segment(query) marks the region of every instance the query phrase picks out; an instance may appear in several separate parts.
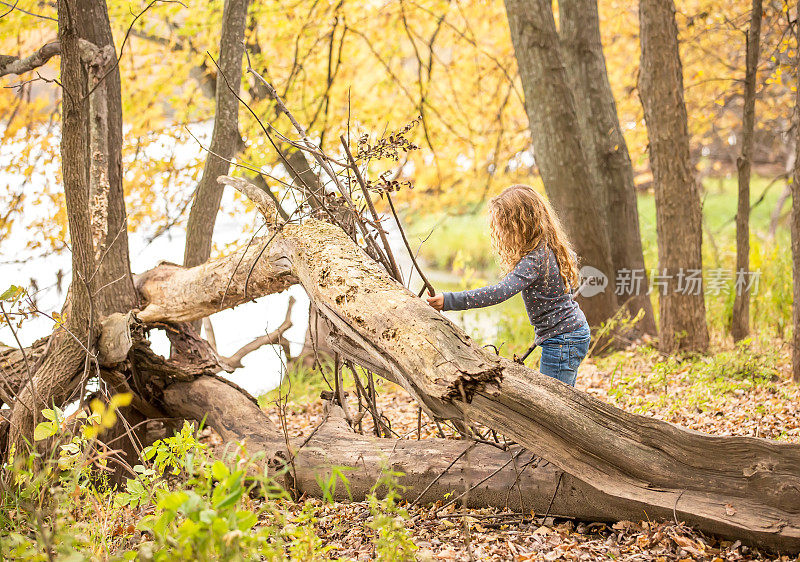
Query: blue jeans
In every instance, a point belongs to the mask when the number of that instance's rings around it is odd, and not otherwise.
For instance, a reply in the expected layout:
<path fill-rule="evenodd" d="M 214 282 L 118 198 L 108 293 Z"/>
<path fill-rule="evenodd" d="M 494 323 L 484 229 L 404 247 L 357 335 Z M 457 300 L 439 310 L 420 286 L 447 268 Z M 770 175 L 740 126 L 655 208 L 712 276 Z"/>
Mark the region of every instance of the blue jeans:
<path fill-rule="evenodd" d="M 588 353 L 590 341 L 590 331 L 587 324 L 570 332 L 553 336 L 542 342 L 540 346 L 542 350 L 540 365 L 540 371 L 544 374 L 557 379 L 574 387 L 576 380 L 578 367 Z"/>

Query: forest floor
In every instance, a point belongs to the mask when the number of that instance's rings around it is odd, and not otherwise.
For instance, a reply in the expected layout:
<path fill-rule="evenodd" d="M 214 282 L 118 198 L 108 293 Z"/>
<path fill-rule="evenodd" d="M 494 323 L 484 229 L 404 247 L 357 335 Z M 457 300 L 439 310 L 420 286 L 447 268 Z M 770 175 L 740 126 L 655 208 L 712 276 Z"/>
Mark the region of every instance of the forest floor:
<path fill-rule="evenodd" d="M 577 387 L 618 407 L 712 434 L 755 436 L 800 443 L 800 388 L 790 381 L 788 350 L 781 342 L 763 341 L 724 350 L 710 356 L 679 359 L 663 357 L 649 346 L 640 346 L 601 357 L 587 359 L 581 367 Z M 571 520 L 539 514 L 501 514 L 495 510 L 460 510 L 452 506 L 434 515 L 435 507 L 407 507 L 408 515 L 405 522 L 418 549 L 418 560 L 470 560 L 470 553 L 475 560 L 593 560 L 600 559 L 647 560 L 795 560 L 775 553 L 762 553 L 735 541 L 720 541 L 704 535 L 678 521 L 624 521 L 613 524 Z M 366 502 L 336 503 L 308 500 L 316 507 L 316 532 L 330 548 L 329 556 L 368 561 L 374 555 L 375 535 L 368 525 L 370 512 Z M 294 436 L 307 435 L 323 418 L 323 405 L 318 392 L 326 387 L 317 374 L 296 377 L 286 410 L 289 432 Z M 378 380 L 379 406 L 391 421 L 392 430 L 400 437 L 417 440 L 418 408 L 402 388 Z M 274 392 L 262 398 L 263 407 L 277 423 L 279 416 Z M 437 431 L 435 425 L 423 414 L 421 438 L 432 437 Z M 364 416 L 364 433 L 373 432 L 369 416 Z M 447 437 L 459 438 L 453 427 L 444 426 Z M 464 523 L 469 523 L 469 547 L 465 539 Z"/>

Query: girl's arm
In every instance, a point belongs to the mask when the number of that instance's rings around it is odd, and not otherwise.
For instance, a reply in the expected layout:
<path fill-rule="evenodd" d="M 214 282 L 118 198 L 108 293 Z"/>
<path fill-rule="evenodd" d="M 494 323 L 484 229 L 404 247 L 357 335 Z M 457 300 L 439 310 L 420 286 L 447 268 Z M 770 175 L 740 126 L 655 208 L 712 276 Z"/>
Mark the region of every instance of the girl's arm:
<path fill-rule="evenodd" d="M 526 255 L 503 280 L 496 284 L 476 289 L 458 292 L 443 292 L 443 310 L 462 310 L 483 307 L 497 304 L 506 300 L 523 290 L 537 277 L 538 273 L 532 259 Z"/>

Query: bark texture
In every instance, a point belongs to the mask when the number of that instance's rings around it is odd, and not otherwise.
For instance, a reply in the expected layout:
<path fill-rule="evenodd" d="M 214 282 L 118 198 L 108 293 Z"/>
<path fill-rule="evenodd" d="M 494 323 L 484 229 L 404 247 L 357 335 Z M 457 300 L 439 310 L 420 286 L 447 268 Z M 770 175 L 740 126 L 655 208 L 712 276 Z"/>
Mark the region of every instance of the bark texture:
<path fill-rule="evenodd" d="M 506 0 L 505 4 L 510 30 L 525 96 L 525 102 L 535 153 L 535 158 L 548 196 L 565 226 L 583 265 L 594 267 L 613 280 L 613 267 L 608 236 L 603 221 L 604 207 L 592 182 L 589 170 L 581 143 L 579 122 L 561 54 L 551 4 L 545 0 Z M 581 305 L 591 325 L 598 326 L 617 311 L 617 301 L 613 288 L 606 287 L 605 291 L 589 298 L 580 298 Z"/>
<path fill-rule="evenodd" d="M 313 304 L 331 328 L 328 343 L 345 359 L 350 359 L 405 387 L 433 417 L 480 423 L 503 434 L 572 475 L 563 514 L 578 516 L 581 502 L 595 519 L 678 518 L 709 532 L 791 552 L 800 551 L 800 446 L 751 438 L 710 436 L 617 409 L 526 367 L 489 353 L 436 311 L 396 282 L 383 267 L 366 255 L 339 226 L 311 219 L 301 224 L 280 224 L 264 191 L 240 181 L 226 180 L 252 198 L 272 222 L 273 243 L 283 248 L 279 260 L 289 260 L 292 274 L 307 290 Z M 271 451 L 279 440 L 260 420 L 260 415 L 239 406 L 248 396 L 240 391 L 234 398 L 210 382 L 188 387 L 220 370 L 219 357 L 185 324 L 175 324 L 168 330 L 175 356 L 168 361 L 154 354 L 141 338 L 132 337 L 128 353 L 138 377 L 131 386 L 143 401 L 172 416 L 201 417 L 208 413 L 208 422 L 227 438 L 249 438 L 252 450 L 262 447 Z M 368 468 L 376 465 L 386 450 L 408 452 L 408 457 L 397 456 L 398 468 L 408 470 L 416 490 L 444 465 L 437 460 L 427 465 L 417 455 L 432 457 L 458 454 L 449 444 L 408 445 L 404 442 L 361 442 L 362 437 L 348 436 L 355 444 L 351 452 L 323 430 L 303 447 L 268 454 L 283 466 L 296 453 L 292 482 L 313 491 L 313 477 L 324 465 L 358 463 L 363 453 Z M 200 280 L 187 274 L 195 269 L 164 279 L 163 283 L 188 288 Z M 470 457 L 480 472 L 506 461 L 486 452 L 487 457 Z M 480 500 L 497 506 L 499 490 L 490 486 Z M 278 290 L 281 284 L 253 280 L 260 291 Z M 375 471 L 369 468 L 358 482 L 365 489 Z M 531 488 L 555 490 L 549 475 L 546 486 L 531 482 Z M 507 495 L 510 475 L 497 481 Z M 149 307 L 166 292 L 162 291 L 149 295 Z M 223 288 L 223 279 L 211 279 L 211 287 Z M 155 306 L 151 310 L 169 314 L 169 306 Z M 481 481 L 471 473 L 463 478 L 468 482 Z M 269 276 L 270 267 L 253 272 Z M 538 491 L 528 501 L 536 505 Z M 193 392 L 203 384 L 202 396 Z M 456 482 L 445 479 L 448 488 Z"/>
<path fill-rule="evenodd" d="M 756 77 L 760 45 L 760 33 L 762 14 L 762 0 L 753 0 L 752 4 L 750 26 L 747 33 L 746 48 L 746 71 L 743 101 L 743 115 L 741 141 L 741 153 L 737 161 L 738 183 L 738 202 L 736 220 L 736 239 L 737 243 L 736 264 L 737 275 L 747 275 L 750 267 L 749 256 L 750 246 L 749 242 L 750 232 L 749 224 L 750 214 L 750 181 L 755 117 Z M 732 315 L 731 332 L 735 343 L 747 337 L 749 333 L 749 317 L 750 291 L 746 285 L 740 287 L 737 283 Z"/>
<path fill-rule="evenodd" d="M 659 274 L 668 287 L 660 295 L 660 347 L 664 352 L 687 351 L 704 352 L 709 344 L 702 285 L 698 290 L 687 285 L 688 274 L 702 271 L 702 226 L 701 205 L 693 167 L 690 158 L 686 108 L 684 103 L 682 67 L 679 55 L 674 2 L 670 0 L 641 0 L 640 7 L 641 56 L 639 90 L 648 131 L 651 168 L 654 174 L 659 264 Z"/>
<path fill-rule="evenodd" d="M 489 445 L 442 439 L 408 440 L 383 439 L 357 434 L 347 425 L 340 407 L 329 406 L 325 420 L 306 443 L 291 442 L 288 450 L 285 438 L 257 405 L 225 382 L 211 377 L 202 377 L 194 381 L 174 384 L 166 389 L 163 398 L 166 409 L 173 414 L 199 420 L 203 419 L 227 441 L 244 441 L 250 451 L 266 451 L 269 462 L 276 470 L 285 466 L 289 467 L 284 485 L 298 494 L 321 495 L 318 476 L 327 474 L 334 465 L 351 468 L 347 473 L 351 495 L 342 487 L 337 487 L 335 499 L 360 501 L 364 499 L 385 467 L 404 473 L 398 481 L 406 488 L 400 493 L 408 502 L 433 503 L 452 493 L 453 499 L 467 488 L 466 505 L 470 507 L 494 507 L 528 513 L 532 510 L 538 514 L 545 514 L 552 498 L 549 514 L 596 520 L 619 520 L 625 512 L 627 504 L 600 493 L 549 463 L 515 446 L 505 451 Z"/>
<path fill-rule="evenodd" d="M 242 59 L 244 52 L 244 30 L 249 0 L 225 0 L 223 13 L 218 63 L 220 74 L 216 82 L 216 108 L 213 133 L 208 155 L 206 159 L 203 174 L 197 188 L 188 221 L 184 265 L 193 266 L 204 263 L 210 256 L 214 226 L 224 187 L 217 183 L 216 178 L 228 172 L 230 160 L 237 154 L 241 140 L 238 127 L 238 115 L 239 103 L 233 92 L 239 93 L 242 74 Z"/>
<path fill-rule="evenodd" d="M 29 347 L 22 350 L 0 344 L 0 382 L 1 400 L 7 406 L 13 406 L 17 394 L 29 379 L 28 367 L 31 369 L 31 377 L 44 354 L 48 348 L 49 337 L 44 337 L 36 341 Z"/>
<path fill-rule="evenodd" d="M 643 315 L 637 326 L 637 332 L 657 336 L 653 307 L 648 294 L 648 284 L 641 240 L 636 194 L 631 161 L 619 121 L 615 102 L 608 77 L 601 39 L 597 0 L 566 0 L 559 4 L 561 49 L 575 104 L 584 152 L 592 181 L 598 190 L 604 209 L 614 274 L 640 270 L 644 275 L 639 285 L 632 284 L 616 297 L 634 317 L 641 310 Z"/>
<path fill-rule="evenodd" d="M 87 377 L 100 373 L 89 358 L 93 352 L 99 319 L 111 313 L 128 311 L 138 305 L 138 296 L 130 273 L 121 162 L 122 114 L 120 81 L 113 41 L 105 2 L 97 0 L 68 0 L 59 4 L 59 39 L 56 43 L 61 54 L 63 128 L 62 139 L 62 166 L 73 259 L 73 278 L 64 312 L 66 322 L 49 339 L 38 361 L 27 365 L 12 416 L 11 442 L 20 445 L 24 439 L 30 440 L 38 411 L 54 403 L 60 404 L 73 395 Z M 121 416 L 134 425 L 145 418 L 136 409 L 131 407 L 120 410 Z M 124 455 L 135 453 L 130 439 L 116 441 Z M 113 439 L 124 431 L 119 423 L 105 438 Z"/>
<path fill-rule="evenodd" d="M 11 55 L 0 55 L 0 77 L 12 74 L 20 75 L 29 72 L 46 64 L 48 60 L 61 53 L 61 45 L 59 41 L 53 41 L 44 45 L 30 55 L 24 58 Z"/>
<path fill-rule="evenodd" d="M 136 283 L 146 307 L 138 313 L 138 318 L 144 322 L 192 322 L 267 294 L 279 292 L 296 283 L 286 252 L 280 243 L 270 243 L 269 237 L 257 239 L 247 248 L 224 258 L 191 268 L 184 268 L 174 264 L 164 263 L 136 278 Z"/>
<path fill-rule="evenodd" d="M 81 376 L 86 359 L 86 350 L 92 340 L 93 309 L 91 296 L 96 286 L 93 276 L 95 269 L 89 202 L 87 136 L 85 128 L 89 118 L 87 75 L 82 63 L 79 29 L 73 16 L 77 11 L 79 3 L 74 0 L 58 0 L 59 36 L 61 47 L 61 82 L 64 93 L 62 101 L 62 130 L 61 139 L 62 171 L 72 253 L 72 277 L 71 296 L 66 325 L 56 330 L 51 337 L 50 347 L 32 378 L 20 391 L 10 419 L 9 444 L 16 444 L 18 452 L 29 446 L 38 412 L 52 402 L 63 403 L 74 389 Z"/>
<path fill-rule="evenodd" d="M 792 368 L 794 381 L 800 384 L 800 58 L 798 58 L 796 72 L 796 96 L 794 132 L 795 138 L 795 156 L 793 174 L 793 181 L 791 185 L 792 202 L 791 219 L 791 239 L 793 270 L 793 331 Z M 795 25 L 796 38 L 800 41 L 800 26 Z M 797 15 L 800 19 L 800 7 L 797 7 Z"/>
<path fill-rule="evenodd" d="M 96 46 L 98 53 L 87 65 L 87 75 L 89 98 L 89 118 L 85 142 L 87 143 L 90 217 L 95 257 L 93 308 L 97 319 L 116 313 L 122 313 L 139 306 L 138 293 L 134 287 L 130 267 L 122 167 L 122 120 L 121 82 L 112 32 L 105 0 L 78 0 L 75 16 L 81 38 Z M 137 443 L 144 439 L 144 425 L 130 432 L 130 436 L 117 439 L 146 418 L 134 407 L 124 407 L 119 410 L 120 421 L 104 435 L 103 439 L 114 443 L 126 461 L 137 458 Z M 111 479 L 122 483 L 126 475 L 118 467 Z M 105 380 L 112 391 L 119 386 L 112 381 Z"/>
<path fill-rule="evenodd" d="M 101 189 L 92 189 L 89 203 L 100 220 L 93 225 L 100 235 L 97 241 L 97 270 L 95 278 L 98 291 L 94 298 L 94 306 L 101 316 L 117 312 L 125 312 L 137 306 L 138 302 L 130 270 L 127 230 L 127 219 L 124 196 L 122 172 L 122 110 L 120 77 L 106 3 L 104 0 L 77 0 L 75 14 L 79 36 L 96 46 L 101 52 L 111 51 L 111 57 L 102 61 L 103 65 L 94 67 L 87 77 L 90 89 L 94 89 L 90 102 L 90 120 L 85 142 L 89 144 L 88 157 L 85 163 L 91 186 L 96 182 L 103 184 Z"/>

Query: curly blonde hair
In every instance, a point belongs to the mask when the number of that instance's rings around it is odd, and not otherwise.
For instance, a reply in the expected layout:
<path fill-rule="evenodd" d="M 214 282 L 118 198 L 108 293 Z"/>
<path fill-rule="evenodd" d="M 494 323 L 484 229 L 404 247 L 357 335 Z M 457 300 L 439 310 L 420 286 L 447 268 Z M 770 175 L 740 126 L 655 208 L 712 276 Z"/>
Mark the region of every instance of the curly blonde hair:
<path fill-rule="evenodd" d="M 550 205 L 543 196 L 527 185 L 512 185 L 491 200 L 488 205 L 492 242 L 501 264 L 506 271 L 512 270 L 521 258 L 544 243 L 554 252 L 559 268 L 559 272 L 567 290 L 575 288 L 579 285 L 579 274 L 576 257 L 566 234 Z"/>

